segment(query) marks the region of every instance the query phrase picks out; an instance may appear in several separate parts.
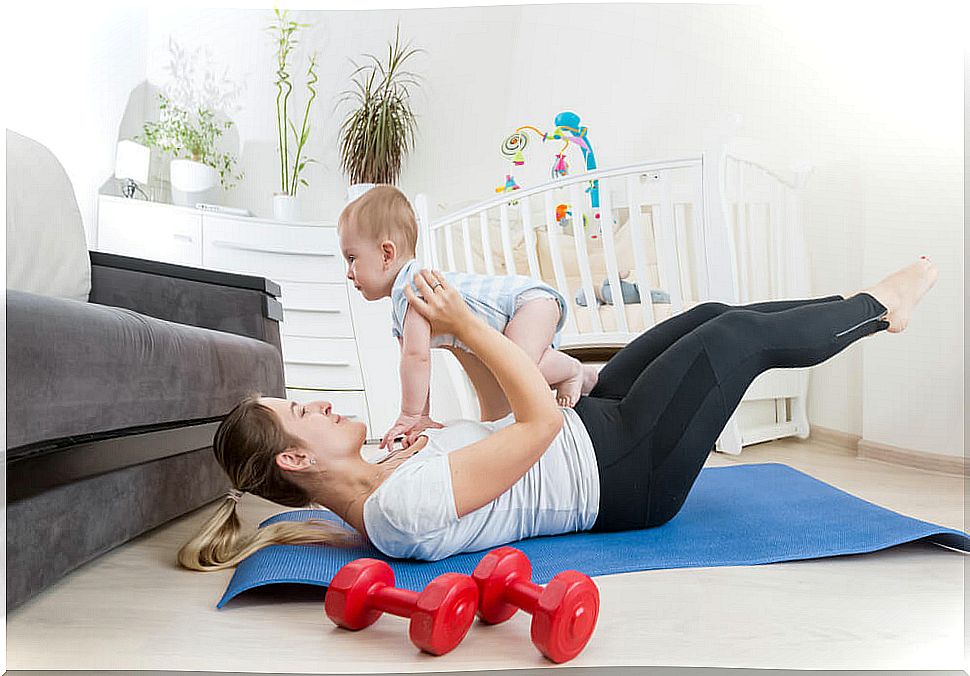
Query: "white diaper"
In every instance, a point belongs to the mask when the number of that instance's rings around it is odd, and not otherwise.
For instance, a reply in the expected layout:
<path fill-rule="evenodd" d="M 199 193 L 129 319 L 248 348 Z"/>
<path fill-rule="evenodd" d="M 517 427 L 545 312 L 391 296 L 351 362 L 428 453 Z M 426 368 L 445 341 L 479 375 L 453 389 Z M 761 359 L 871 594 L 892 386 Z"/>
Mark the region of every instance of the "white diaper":
<path fill-rule="evenodd" d="M 524 291 L 515 298 L 514 308 L 516 312 L 525 304 L 531 301 L 539 299 L 544 299 L 556 301 L 558 306 L 558 298 L 554 295 L 546 290 L 541 288 L 532 288 Z"/>

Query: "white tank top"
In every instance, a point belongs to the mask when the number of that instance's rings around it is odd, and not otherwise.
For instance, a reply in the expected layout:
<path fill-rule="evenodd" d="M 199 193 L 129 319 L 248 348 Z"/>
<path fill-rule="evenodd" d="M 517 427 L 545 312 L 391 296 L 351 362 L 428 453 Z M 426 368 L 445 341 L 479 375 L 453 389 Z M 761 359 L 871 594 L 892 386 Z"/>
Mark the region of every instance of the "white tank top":
<path fill-rule="evenodd" d="M 457 516 L 448 457 L 450 452 L 481 440 L 493 432 L 514 422 L 512 415 L 495 422 L 455 421 L 440 429 L 428 429 L 424 433 L 429 439 L 424 448 L 401 464 L 364 502 L 363 517 L 368 537 L 374 546 L 388 556 L 429 560 L 438 560 L 459 552 L 483 550 L 524 538 L 590 529 L 596 520 L 599 503 L 599 482 L 595 456 L 590 438 L 580 418 L 572 408 L 563 408 L 565 423 L 562 430 L 536 464 L 510 488 L 491 502 L 461 518 Z"/>

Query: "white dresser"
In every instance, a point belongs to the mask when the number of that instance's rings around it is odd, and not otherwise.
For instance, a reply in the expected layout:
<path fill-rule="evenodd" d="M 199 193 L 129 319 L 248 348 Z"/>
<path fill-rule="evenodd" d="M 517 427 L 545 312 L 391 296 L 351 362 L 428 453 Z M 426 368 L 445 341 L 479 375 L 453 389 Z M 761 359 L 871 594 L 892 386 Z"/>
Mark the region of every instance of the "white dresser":
<path fill-rule="evenodd" d="M 366 303 L 346 281 L 346 268 L 339 249 L 335 225 L 284 222 L 199 211 L 195 209 L 102 195 L 98 202 L 97 248 L 102 251 L 197 267 L 262 276 L 281 285 L 284 314 L 281 330 L 287 396 L 297 401 L 330 400 L 341 415 L 357 417 L 368 424 L 368 438 L 380 437 L 398 416 L 399 388 L 397 381 L 398 347 L 390 332 L 389 302 Z"/>

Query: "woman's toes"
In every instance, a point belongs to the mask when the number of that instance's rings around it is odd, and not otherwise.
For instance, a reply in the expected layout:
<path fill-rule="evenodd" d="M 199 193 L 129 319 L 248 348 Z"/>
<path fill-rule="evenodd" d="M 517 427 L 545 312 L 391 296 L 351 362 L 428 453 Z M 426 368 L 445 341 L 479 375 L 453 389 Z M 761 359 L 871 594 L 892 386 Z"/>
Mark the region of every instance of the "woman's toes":
<path fill-rule="evenodd" d="M 938 269 L 927 257 L 921 257 L 917 262 L 895 273 L 875 287 L 888 289 L 887 295 L 891 299 L 890 304 L 883 303 L 889 311 L 886 319 L 890 324 L 887 330 L 891 333 L 899 333 L 907 327 L 910 316 L 916 306 L 935 283 L 938 276 Z"/>

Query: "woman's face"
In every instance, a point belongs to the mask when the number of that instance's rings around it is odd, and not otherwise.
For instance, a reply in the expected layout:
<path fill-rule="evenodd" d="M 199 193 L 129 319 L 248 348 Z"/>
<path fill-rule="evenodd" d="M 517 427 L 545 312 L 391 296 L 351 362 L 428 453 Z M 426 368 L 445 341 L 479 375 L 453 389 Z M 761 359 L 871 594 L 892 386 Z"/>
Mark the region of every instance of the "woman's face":
<path fill-rule="evenodd" d="M 332 404 L 325 400 L 303 403 L 277 398 L 261 398 L 259 401 L 273 410 L 279 418 L 285 430 L 303 440 L 307 446 L 306 450 L 321 458 L 358 454 L 366 438 L 366 425 L 362 422 L 344 418 L 332 411 Z"/>

